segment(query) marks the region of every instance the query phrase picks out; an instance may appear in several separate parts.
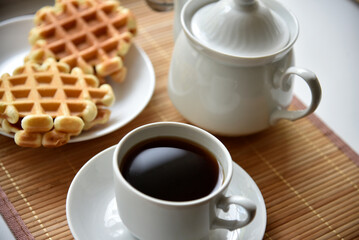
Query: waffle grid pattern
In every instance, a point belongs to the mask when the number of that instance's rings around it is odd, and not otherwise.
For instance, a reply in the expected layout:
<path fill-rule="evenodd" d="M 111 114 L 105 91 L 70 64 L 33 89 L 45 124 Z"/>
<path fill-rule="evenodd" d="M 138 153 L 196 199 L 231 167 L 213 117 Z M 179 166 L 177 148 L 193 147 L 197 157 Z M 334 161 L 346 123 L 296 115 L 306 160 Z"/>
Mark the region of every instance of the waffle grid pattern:
<path fill-rule="evenodd" d="M 110 76 L 116 81 L 123 81 L 126 73 L 126 69 L 123 65 L 123 59 L 129 48 L 133 37 L 136 33 L 136 24 L 134 18 L 129 10 L 121 7 L 117 1 L 107 0 L 80 1 L 78 0 L 59 0 L 54 7 L 46 7 L 39 10 L 35 17 L 35 22 L 37 26 L 30 32 L 29 39 L 31 44 L 34 45 L 28 59 L 40 63 L 49 56 L 54 57 L 62 62 L 69 64 L 71 68 L 80 67 L 85 73 L 96 74 L 99 79 L 103 81 L 105 77 Z"/>
<path fill-rule="evenodd" d="M 99 85 L 99 81 L 95 76 L 83 73 L 81 69 L 75 68 L 69 73 L 69 66 L 63 63 L 59 63 L 52 59 L 48 59 L 42 66 L 29 62 L 15 70 L 13 76 L 6 74 L 2 76 L 0 84 L 0 118 L 2 118 L 1 128 L 8 132 L 15 132 L 15 141 L 19 140 L 21 146 L 21 141 L 18 137 L 25 132 L 28 135 L 34 133 L 37 140 L 42 133 L 46 133 L 53 130 L 59 132 L 68 134 L 67 138 L 70 136 L 80 134 L 84 127 L 88 128 L 96 123 L 102 122 L 109 117 L 109 110 L 105 110 L 100 106 L 110 106 L 114 101 L 114 94 L 112 88 L 107 84 Z"/>

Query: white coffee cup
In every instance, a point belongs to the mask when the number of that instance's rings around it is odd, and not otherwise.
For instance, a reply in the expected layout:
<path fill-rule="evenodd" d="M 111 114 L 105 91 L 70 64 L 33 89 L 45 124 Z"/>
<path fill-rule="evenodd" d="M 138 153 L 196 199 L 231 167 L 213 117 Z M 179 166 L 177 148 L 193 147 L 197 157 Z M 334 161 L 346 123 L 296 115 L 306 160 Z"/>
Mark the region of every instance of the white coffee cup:
<path fill-rule="evenodd" d="M 188 124 L 172 122 L 159 122 L 145 125 L 133 130 L 123 137 L 116 147 L 113 157 L 113 166 L 115 193 L 119 214 L 124 224 L 133 235 L 142 240 L 174 240 L 178 239 L 193 240 L 200 239 L 207 236 L 211 229 L 220 228 L 234 230 L 245 226 L 251 222 L 255 215 L 256 209 L 256 205 L 250 200 L 242 196 L 224 196 L 231 180 L 233 171 L 231 157 L 225 146 L 215 137 L 206 131 L 194 126 Z M 196 143 L 212 153 L 222 167 L 224 175 L 222 185 L 207 196 L 191 201 L 176 202 L 157 199 L 147 195 L 139 191 L 130 185 L 125 179 L 120 171 L 120 166 L 124 156 L 133 146 L 143 141 L 158 137 L 175 137 Z M 244 209 L 247 214 L 245 219 L 224 220 L 217 216 L 220 209 L 227 211 L 232 203 Z"/>

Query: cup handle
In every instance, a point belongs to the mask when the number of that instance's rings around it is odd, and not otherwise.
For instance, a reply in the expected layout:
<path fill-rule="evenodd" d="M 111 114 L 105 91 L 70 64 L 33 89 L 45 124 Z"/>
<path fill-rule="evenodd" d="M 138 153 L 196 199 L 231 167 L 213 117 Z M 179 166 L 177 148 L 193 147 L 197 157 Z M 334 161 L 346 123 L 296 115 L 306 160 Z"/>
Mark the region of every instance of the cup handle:
<path fill-rule="evenodd" d="M 219 208 L 226 212 L 229 210 L 229 205 L 233 204 L 237 205 L 243 208 L 247 214 L 246 218 L 242 220 L 225 220 L 218 217 L 216 217 L 213 223 L 212 228 L 224 228 L 229 230 L 232 231 L 239 228 L 243 227 L 250 223 L 253 219 L 256 213 L 256 205 L 250 200 L 246 198 L 239 196 L 228 196 L 230 197 L 223 196 L 219 201 L 217 204 L 217 208 Z"/>
<path fill-rule="evenodd" d="M 316 75 L 311 71 L 306 69 L 295 67 L 289 67 L 282 76 L 277 79 L 279 80 L 273 84 L 277 87 L 281 87 L 284 91 L 288 90 L 287 82 L 290 76 L 294 74 L 302 78 L 306 82 L 309 87 L 312 97 L 310 105 L 304 110 L 290 111 L 279 107 L 273 111 L 270 117 L 270 121 L 271 125 L 275 124 L 279 119 L 285 119 L 293 121 L 304 117 L 310 114 L 315 111 L 318 106 L 320 102 L 322 93 L 320 84 Z"/>

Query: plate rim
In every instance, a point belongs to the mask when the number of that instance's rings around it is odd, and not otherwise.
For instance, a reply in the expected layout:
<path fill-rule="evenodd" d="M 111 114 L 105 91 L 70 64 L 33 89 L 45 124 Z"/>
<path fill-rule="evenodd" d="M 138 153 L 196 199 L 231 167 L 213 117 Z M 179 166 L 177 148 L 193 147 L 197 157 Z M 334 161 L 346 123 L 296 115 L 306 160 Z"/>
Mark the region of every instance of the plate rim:
<path fill-rule="evenodd" d="M 136 49 L 133 51 L 137 51 L 139 56 L 144 62 L 144 67 L 148 70 L 149 74 L 146 79 L 148 80 L 149 86 L 146 90 L 146 94 L 142 103 L 142 106 L 130 117 L 117 126 L 113 127 L 114 125 L 102 128 L 101 129 L 101 125 L 95 126 L 97 128 L 93 134 L 84 135 L 80 135 L 71 137 L 68 143 L 73 143 L 86 141 L 102 137 L 113 132 L 118 130 L 126 125 L 137 117 L 146 108 L 148 104 L 151 100 L 154 94 L 156 85 L 156 77 L 154 67 L 149 57 L 143 49 L 135 42 L 133 42 L 131 47 Z M 10 24 L 14 24 L 24 22 L 33 21 L 34 15 L 30 14 L 18 16 L 4 20 L 0 22 L 0 29 L 9 25 Z M 10 138 L 14 138 L 14 134 L 0 131 L 0 135 L 2 135 Z M 100 131 L 100 134 L 95 134 Z M 111 121 L 111 115 L 110 118 Z"/>
<path fill-rule="evenodd" d="M 24 20 L 29 20 L 34 19 L 32 18 L 36 15 L 32 14 L 24 14 L 26 15 L 22 15 L 10 18 L 0 21 L 0 27 L 2 27 L 8 24 Z"/>

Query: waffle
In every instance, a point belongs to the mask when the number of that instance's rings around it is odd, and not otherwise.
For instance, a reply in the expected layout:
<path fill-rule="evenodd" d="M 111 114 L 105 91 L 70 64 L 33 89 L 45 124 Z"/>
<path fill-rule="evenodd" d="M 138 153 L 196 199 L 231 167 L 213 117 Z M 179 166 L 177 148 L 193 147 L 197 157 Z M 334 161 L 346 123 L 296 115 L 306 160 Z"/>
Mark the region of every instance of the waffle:
<path fill-rule="evenodd" d="M 30 31 L 29 38 L 32 48 L 30 54 L 26 57 L 26 61 L 33 61 L 40 64 L 49 57 L 53 57 L 61 62 L 67 63 L 71 68 L 78 67 L 82 69 L 86 74 L 95 74 L 101 82 L 105 82 L 105 78 L 109 76 L 115 81 L 120 82 L 124 80 L 126 73 L 126 69 L 123 64 L 123 60 L 131 45 L 133 37 L 136 33 L 136 23 L 133 15 L 128 9 L 124 8 L 115 0 L 57 0 L 54 7 L 45 7 L 41 9 L 36 13 L 34 21 L 36 26 Z"/>
<path fill-rule="evenodd" d="M 5 74 L 1 76 L 0 85 L 0 126 L 1 130 L 11 133 L 15 133 L 15 141 L 18 145 L 26 147 L 38 147 L 42 145 L 46 147 L 55 147 L 60 146 L 68 142 L 71 136 L 75 136 L 80 134 L 84 128 L 88 129 L 97 124 L 106 122 L 109 118 L 110 110 L 103 108 L 113 104 L 115 96 L 110 85 L 106 84 L 99 86 L 99 81 L 94 75 L 84 74 L 80 68 L 73 68 L 70 74 L 70 67 L 64 63 L 60 63 L 53 59 L 49 58 L 41 65 L 30 62 L 25 63 L 25 65 L 16 69 L 12 76 Z"/>

